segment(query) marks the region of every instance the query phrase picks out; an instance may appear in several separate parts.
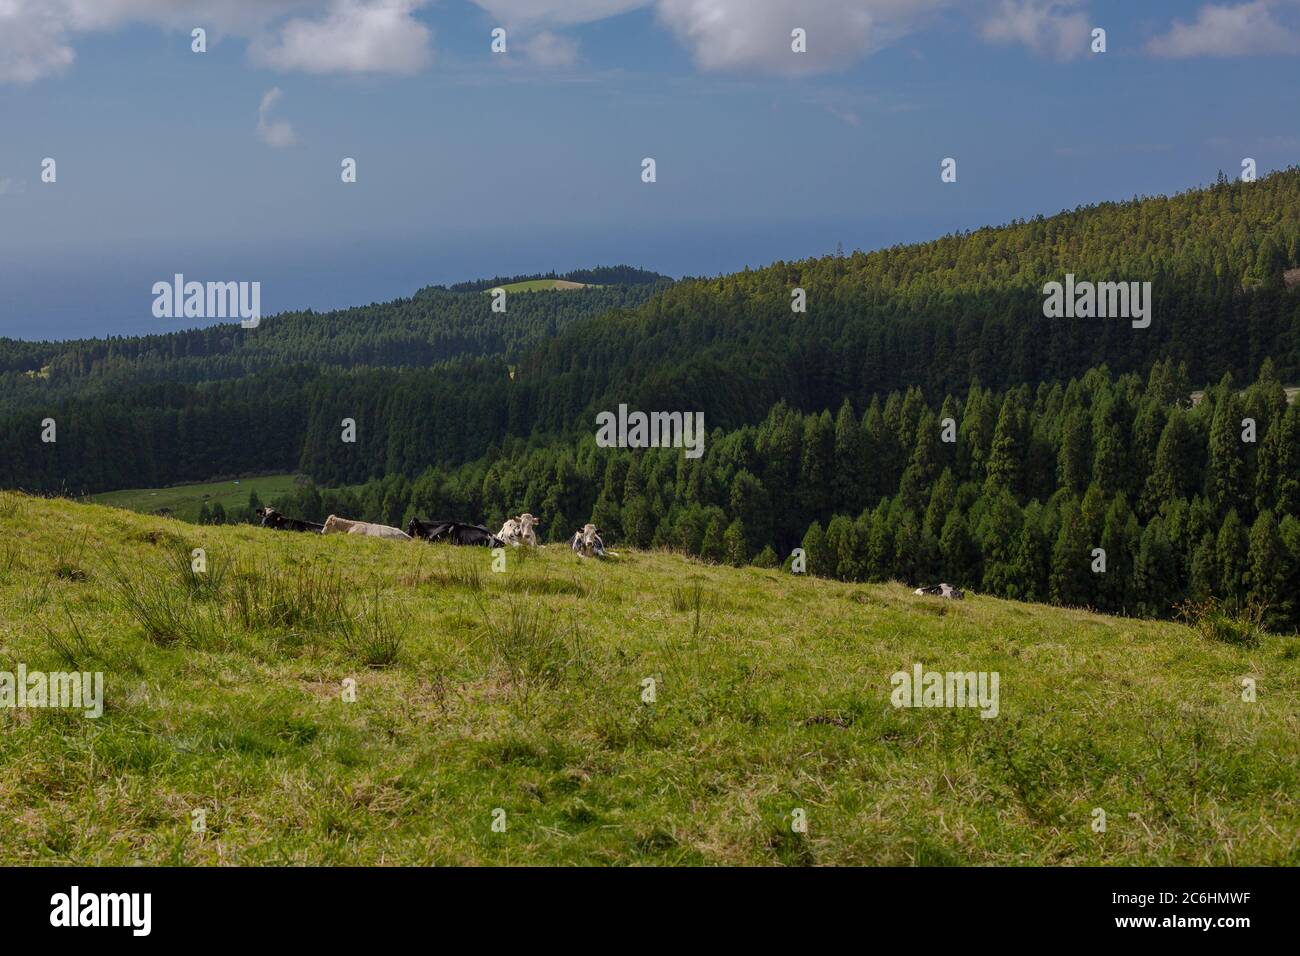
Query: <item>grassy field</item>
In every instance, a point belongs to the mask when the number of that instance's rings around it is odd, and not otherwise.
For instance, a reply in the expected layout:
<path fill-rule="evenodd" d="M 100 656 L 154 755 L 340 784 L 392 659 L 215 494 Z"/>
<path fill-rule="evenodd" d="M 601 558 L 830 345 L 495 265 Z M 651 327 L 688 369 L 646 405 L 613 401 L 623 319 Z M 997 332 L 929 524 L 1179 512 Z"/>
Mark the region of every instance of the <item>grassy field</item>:
<path fill-rule="evenodd" d="M 558 279 L 538 279 L 511 283 L 500 287 L 508 293 L 543 291 L 560 291 L 594 287 L 588 284 Z"/>
<path fill-rule="evenodd" d="M 560 547 L 508 554 L 506 571 L 494 573 L 487 550 L 271 532 L 250 526 L 204 527 L 92 505 L 0 494 L 0 669 L 103 671 L 105 712 L 0 708 L 0 863 L 358 864 L 1300 864 L 1300 656 L 1297 638 L 1266 637 L 1254 648 L 1210 642 L 1182 625 L 1129 620 L 973 596 L 961 603 L 916 596 L 902 585 L 856 586 L 765 570 L 710 567 L 667 554 L 630 552 L 613 562 L 582 562 Z M 932 670 L 996 671 L 1000 676 L 999 714 L 991 720 L 970 709 L 894 709 L 889 675 L 919 663 Z M 188 571 L 193 547 L 206 549 L 207 573 Z M 1257 681 L 1257 701 L 1243 702 L 1242 678 Z M 1093 830 L 1095 807 L 1107 813 L 1105 833 Z M 797 809 L 807 821 L 806 834 L 791 830 Z"/>
<path fill-rule="evenodd" d="M 242 511 L 248 504 L 250 492 L 255 490 L 264 504 L 294 488 L 295 477 L 291 475 L 272 475 L 209 483 L 174 486 L 168 488 L 123 490 L 89 496 L 88 501 L 147 514 L 166 508 L 176 517 L 189 522 L 196 522 L 201 508 L 206 501 L 209 508 L 219 502 L 227 512 Z"/>

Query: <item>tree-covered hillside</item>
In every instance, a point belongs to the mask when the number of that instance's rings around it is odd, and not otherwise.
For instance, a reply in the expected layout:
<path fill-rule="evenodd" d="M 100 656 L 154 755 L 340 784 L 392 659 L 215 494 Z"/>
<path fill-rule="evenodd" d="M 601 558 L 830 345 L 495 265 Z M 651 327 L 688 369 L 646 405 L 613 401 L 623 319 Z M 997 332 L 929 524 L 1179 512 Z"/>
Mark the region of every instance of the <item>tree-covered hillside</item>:
<path fill-rule="evenodd" d="M 318 368 L 393 367 L 427 367 L 464 357 L 514 355 L 556 334 L 580 317 L 603 315 L 637 306 L 671 282 L 659 276 L 656 281 L 578 289 L 565 296 L 520 296 L 509 299 L 505 313 L 492 311 L 492 300 L 480 294 L 429 286 L 410 298 L 325 313 L 308 310 L 268 317 L 254 330 L 233 323 L 139 337 L 120 337 L 53 343 L 0 339 L 0 409 L 11 410 L 94 391 L 99 394 L 143 382 L 194 383 L 232 379 L 288 365 L 305 364 Z"/>
<path fill-rule="evenodd" d="M 482 292 L 425 291 L 409 303 L 336 314 L 327 323 L 292 317 L 277 340 L 273 321 L 218 354 L 156 360 L 165 381 L 31 401 L 44 385 L 27 379 L 7 395 L 0 483 L 37 490 L 151 486 L 241 472 L 302 470 L 323 487 L 373 483 L 365 501 L 341 502 L 366 516 L 399 521 L 408 510 L 475 518 L 527 509 L 544 516 L 554 537 L 591 516 L 621 538 L 741 561 L 804 542 L 818 572 L 852 579 L 940 575 L 999 593 L 1140 612 L 1165 612 L 1178 596 L 1276 597 L 1295 574 L 1299 427 L 1280 386 L 1300 380 L 1300 288 L 1288 287 L 1283 274 L 1300 264 L 1300 169 L 1252 183 L 1227 183 L 1175 196 L 1103 204 L 910 246 L 770 266 L 716 279 L 512 297 L 508 315 L 494 317 Z M 711 435 L 704 459 L 689 462 L 677 451 L 611 453 L 594 448 L 595 415 L 621 404 L 640 410 L 703 411 Z M 1152 283 L 1152 321 L 1143 329 L 1124 319 L 1046 319 L 1042 287 L 1069 274 L 1081 281 Z M 466 341 L 415 361 L 421 305 L 468 295 Z M 1116 570 L 1084 586 L 1060 576 L 1105 539 Z M 615 311 L 586 310 L 558 322 L 555 311 L 601 293 L 619 298 Z M 56 445 L 38 440 L 46 417 L 59 424 Z M 940 437 L 944 419 L 960 423 L 953 442 Z M 1190 409 L 1190 392 L 1208 386 L 1207 401 Z M 345 419 L 356 422 L 356 442 L 343 441 Z M 797 289 L 806 296 L 807 312 L 791 309 Z"/>

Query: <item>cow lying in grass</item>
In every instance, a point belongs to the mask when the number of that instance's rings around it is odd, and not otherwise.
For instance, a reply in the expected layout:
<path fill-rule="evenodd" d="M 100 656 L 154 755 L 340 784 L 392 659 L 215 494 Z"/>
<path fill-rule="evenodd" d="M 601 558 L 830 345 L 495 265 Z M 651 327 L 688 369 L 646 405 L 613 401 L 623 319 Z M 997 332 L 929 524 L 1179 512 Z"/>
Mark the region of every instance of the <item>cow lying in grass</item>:
<path fill-rule="evenodd" d="M 322 534 L 337 534 L 341 533 L 363 535 L 388 539 L 405 540 L 410 540 L 409 536 L 398 528 L 365 522 L 351 520 L 342 518 L 336 515 L 330 515 L 325 522 L 322 530 Z"/>
<path fill-rule="evenodd" d="M 412 539 L 446 543 L 461 546 L 485 546 L 491 548 L 503 547 L 504 543 L 497 537 L 492 535 L 485 527 L 448 521 L 424 522 L 417 518 L 412 518 L 408 525 L 407 533 Z"/>
<path fill-rule="evenodd" d="M 600 535 L 599 531 L 594 524 L 588 523 L 574 535 L 571 541 L 571 549 L 581 557 L 585 558 L 596 557 L 606 557 L 607 553 Z"/>
<path fill-rule="evenodd" d="M 538 519 L 529 513 L 525 513 L 516 518 L 511 518 L 506 520 L 497 536 L 501 540 L 515 547 L 526 544 L 532 547 L 538 547 L 538 541 L 534 529 L 539 527 Z"/>
<path fill-rule="evenodd" d="M 913 592 L 918 595 L 940 596 L 941 597 L 960 600 L 964 598 L 964 592 L 960 589 L 945 583 L 932 586 L 918 588 Z"/>
<path fill-rule="evenodd" d="M 254 512 L 261 520 L 261 526 L 280 530 L 284 530 L 301 532 L 322 533 L 324 525 L 299 519 L 287 517 L 268 507 L 263 507 Z"/>

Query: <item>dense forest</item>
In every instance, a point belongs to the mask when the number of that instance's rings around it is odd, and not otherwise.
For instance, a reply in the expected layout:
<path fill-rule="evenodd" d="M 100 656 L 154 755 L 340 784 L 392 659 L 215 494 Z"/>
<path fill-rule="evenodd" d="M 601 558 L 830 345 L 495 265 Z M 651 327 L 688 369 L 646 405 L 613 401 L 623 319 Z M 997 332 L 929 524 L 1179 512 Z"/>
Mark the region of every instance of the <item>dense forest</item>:
<path fill-rule="evenodd" d="M 715 561 L 773 566 L 802 546 L 811 573 L 853 581 L 949 582 L 1005 597 L 1080 605 L 1133 614 L 1163 615 L 1179 602 L 1216 597 L 1239 606 L 1266 607 L 1269 626 L 1294 629 L 1300 621 L 1300 405 L 1290 405 L 1269 361 L 1250 388 L 1238 389 L 1229 374 L 1192 406 L 1185 367 L 1157 362 L 1147 379 L 1095 369 L 1067 383 L 1023 385 L 999 393 L 977 386 L 931 405 L 916 387 L 873 399 L 861 413 L 846 399 L 837 410 L 802 413 L 780 402 L 760 424 L 712 433 L 703 459 L 689 460 L 674 448 L 639 451 L 597 448 L 593 438 L 541 448 L 516 443 L 499 454 L 455 469 L 428 468 L 412 481 L 399 473 L 335 492 L 309 485 L 274 505 L 316 521 L 335 512 L 398 525 L 419 517 L 473 516 L 496 524 L 527 509 L 540 516 L 543 538 L 559 542 L 590 518 L 611 538 L 639 547 L 671 547 Z M 1098 547 L 1105 551 L 1104 571 L 1093 571 Z"/>
<path fill-rule="evenodd" d="M 1294 621 L 1299 428 L 1281 385 L 1300 382 L 1300 285 L 1286 280 L 1300 262 L 1300 169 L 1250 183 L 1228 182 L 1174 196 L 1107 203 L 870 253 L 859 252 L 674 283 L 653 279 L 566 292 L 512 295 L 507 315 L 492 314 L 480 284 L 423 290 L 410 300 L 319 316 L 306 313 L 267 320 L 255 331 L 230 326 L 146 339 L 56 344 L 0 342 L 0 485 L 43 491 L 76 491 L 159 485 L 229 474 L 299 470 L 316 482 L 286 506 L 315 518 L 327 510 L 395 522 L 408 515 L 491 519 L 531 509 L 556 540 L 592 516 L 612 537 L 640 545 L 669 545 L 716 560 L 772 562 L 803 545 L 814 573 L 851 579 L 939 577 L 994 593 L 1140 613 L 1163 613 L 1180 598 L 1208 595 L 1272 605 L 1275 624 Z M 647 410 L 703 411 L 711 434 L 704 459 L 686 460 L 679 450 L 615 451 L 594 446 L 595 415 L 621 405 Z M 1151 282 L 1154 319 L 1146 329 L 1121 319 L 1048 319 L 1043 315 L 1043 285 L 1071 274 L 1083 281 Z M 1076 574 L 1096 547 L 1107 553 L 1106 573 Z M 46 417 L 58 423 L 57 444 L 38 440 Z M 356 442 L 342 441 L 344 419 L 356 421 Z"/>
<path fill-rule="evenodd" d="M 457 359 L 489 355 L 509 358 L 560 332 L 577 319 L 635 307 L 672 282 L 664 277 L 622 267 L 591 270 L 612 275 L 639 273 L 638 283 L 568 290 L 562 295 L 519 294 L 509 297 L 505 313 L 493 312 L 489 295 L 428 286 L 410 298 L 325 313 L 293 312 L 266 318 L 256 330 L 228 324 L 146 336 L 109 338 L 52 343 L 0 339 L 0 412 L 42 406 L 66 397 L 86 397 L 88 392 L 111 395 L 115 390 L 147 382 L 197 383 L 232 379 L 287 365 L 310 365 L 318 369 L 345 369 L 368 366 L 425 368 Z"/>

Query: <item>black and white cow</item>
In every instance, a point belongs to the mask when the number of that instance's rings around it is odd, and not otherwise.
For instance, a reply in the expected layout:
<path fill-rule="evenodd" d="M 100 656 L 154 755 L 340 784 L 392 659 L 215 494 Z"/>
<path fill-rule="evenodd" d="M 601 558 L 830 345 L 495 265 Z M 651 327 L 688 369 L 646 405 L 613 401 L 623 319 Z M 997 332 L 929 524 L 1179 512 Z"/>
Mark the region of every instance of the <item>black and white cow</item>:
<path fill-rule="evenodd" d="M 504 547 L 504 543 L 484 527 L 451 521 L 424 522 L 417 518 L 412 518 L 408 525 L 407 532 L 413 539 L 427 541 L 433 543 L 441 542 L 461 546 L 485 546 L 491 548 Z"/>
<path fill-rule="evenodd" d="M 934 586 L 917 588 L 913 593 L 920 595 L 939 596 L 945 598 L 961 600 L 964 599 L 964 592 L 960 589 L 946 583 L 942 583 Z"/>
<path fill-rule="evenodd" d="M 319 533 L 323 532 L 324 525 L 299 519 L 287 517 L 268 507 L 263 507 L 254 512 L 261 520 L 261 525 L 272 529 L 302 532 Z"/>
<path fill-rule="evenodd" d="M 607 553 L 598 529 L 594 524 L 588 523 L 574 535 L 571 541 L 571 549 L 581 557 L 585 558 L 596 557 L 606 557 Z"/>

